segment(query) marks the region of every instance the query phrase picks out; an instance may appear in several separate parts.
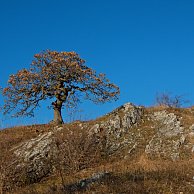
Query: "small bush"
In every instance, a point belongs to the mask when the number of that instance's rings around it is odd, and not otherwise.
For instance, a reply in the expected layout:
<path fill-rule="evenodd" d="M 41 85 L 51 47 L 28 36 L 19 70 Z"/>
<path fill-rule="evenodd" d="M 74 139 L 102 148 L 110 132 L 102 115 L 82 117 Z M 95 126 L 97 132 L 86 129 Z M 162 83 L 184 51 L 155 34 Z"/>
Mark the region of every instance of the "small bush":
<path fill-rule="evenodd" d="M 179 108 L 186 104 L 187 102 L 188 104 L 188 100 L 185 100 L 183 95 L 172 95 L 171 93 L 165 92 L 163 93 L 158 93 L 156 96 L 156 104 L 160 106 L 165 106 L 173 108 Z"/>
<path fill-rule="evenodd" d="M 71 174 L 78 172 L 84 169 L 93 167 L 101 161 L 103 160 L 105 138 L 102 136 L 98 136 L 94 134 L 93 135 L 89 135 L 87 131 L 81 130 L 80 129 L 70 130 L 66 129 L 65 133 L 61 133 L 61 132 L 55 135 L 55 141 L 57 149 L 57 155 L 54 162 L 55 167 L 62 181 L 62 184 L 64 184 L 64 177 Z"/>

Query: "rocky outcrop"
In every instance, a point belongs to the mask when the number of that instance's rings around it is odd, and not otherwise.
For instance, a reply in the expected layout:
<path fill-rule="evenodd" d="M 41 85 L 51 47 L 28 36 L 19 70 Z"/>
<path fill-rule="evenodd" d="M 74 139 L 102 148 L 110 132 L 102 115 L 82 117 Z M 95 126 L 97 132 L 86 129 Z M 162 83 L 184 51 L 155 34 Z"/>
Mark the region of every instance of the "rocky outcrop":
<path fill-rule="evenodd" d="M 155 121 L 155 133 L 154 135 L 149 142 L 145 149 L 145 152 L 150 155 L 160 156 L 169 158 L 170 156 L 173 160 L 177 160 L 180 156 L 180 147 L 185 143 L 186 135 L 185 133 L 184 135 L 184 128 L 181 124 L 181 118 L 179 118 L 173 113 L 168 113 L 168 112 L 164 110 L 164 111 L 155 112 L 152 117 L 153 121 Z"/>
<path fill-rule="evenodd" d="M 142 107 L 136 106 L 131 103 L 127 103 L 113 111 L 105 116 L 105 118 L 100 120 L 101 121 L 91 127 L 90 132 L 91 133 L 100 133 L 103 128 L 106 138 L 106 147 L 108 154 L 114 154 L 114 152 L 126 146 L 131 144 L 130 140 L 133 136 L 131 128 L 136 127 L 140 124 L 144 113 L 144 108 Z"/>
<path fill-rule="evenodd" d="M 50 153 L 51 149 L 50 145 L 52 144 L 52 132 L 48 132 L 48 133 L 38 135 L 36 138 L 30 139 L 30 141 L 28 141 L 24 142 L 17 146 L 13 148 L 15 156 L 21 159 L 25 162 L 32 161 L 40 160 L 42 158 L 48 157 L 49 153 Z"/>
<path fill-rule="evenodd" d="M 145 108 L 140 106 L 136 106 L 130 103 L 127 103 L 108 114 L 105 115 L 92 122 L 79 122 L 74 124 L 73 127 L 80 128 L 81 130 L 88 131 L 88 137 L 96 136 L 91 142 L 95 144 L 99 142 L 101 137 L 103 137 L 103 148 L 106 153 L 106 156 L 111 156 L 117 154 L 126 159 L 130 159 L 135 154 L 139 153 L 146 154 L 151 158 L 158 157 L 162 157 L 174 160 L 177 160 L 183 157 L 182 152 L 189 157 L 194 151 L 194 124 L 192 123 L 189 127 L 184 125 L 181 117 L 177 115 L 169 109 L 167 110 L 157 110 L 149 111 Z M 5 176 L 10 176 L 14 177 L 13 181 L 19 182 L 19 185 L 22 181 L 26 181 L 32 183 L 40 180 L 47 175 L 53 172 L 55 168 L 54 164 L 58 151 L 57 145 L 55 139 L 55 133 L 62 134 L 68 129 L 63 126 L 60 127 L 53 127 L 52 131 L 39 134 L 37 137 L 27 140 L 12 148 L 13 158 L 14 158 L 10 165 L 10 173 Z M 16 176 L 17 172 L 21 175 Z M 86 180 L 87 183 L 91 181 L 90 180 Z"/>
<path fill-rule="evenodd" d="M 9 165 L 9 170 L 5 172 L 7 173 L 6 176 L 11 178 L 13 180 L 9 182 L 8 186 L 6 182 L 5 183 L 5 188 L 6 186 L 8 190 L 10 186 L 9 184 L 12 184 L 12 181 L 15 182 L 14 186 L 19 186 L 28 183 L 32 183 L 36 182 L 40 180 L 51 173 L 53 169 L 52 161 L 56 154 L 57 154 L 57 150 L 55 140 L 54 134 L 62 129 L 61 127 L 54 127 L 54 130 L 46 133 L 40 134 L 35 138 L 25 141 L 16 146 L 12 149 L 10 150 L 13 154 L 13 158 Z"/>
<path fill-rule="evenodd" d="M 24 142 L 23 142 L 17 146 L 12 149 L 13 150 L 16 157 L 21 159 L 25 162 L 30 161 L 34 161 L 39 160 L 42 158 L 48 157 L 53 154 L 55 154 L 56 150 L 55 146 L 53 144 L 53 137 L 55 133 L 60 131 L 64 128 L 62 127 L 55 127 L 54 126 L 53 131 L 49 131 L 48 133 L 40 134 L 37 137 Z"/>

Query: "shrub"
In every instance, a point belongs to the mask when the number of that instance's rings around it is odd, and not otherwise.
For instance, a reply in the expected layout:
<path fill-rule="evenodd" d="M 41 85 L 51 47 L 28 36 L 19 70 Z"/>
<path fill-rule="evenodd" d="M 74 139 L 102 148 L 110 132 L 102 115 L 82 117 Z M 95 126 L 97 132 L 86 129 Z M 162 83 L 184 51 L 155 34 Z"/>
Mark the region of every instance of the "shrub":
<path fill-rule="evenodd" d="M 184 104 L 189 103 L 187 102 L 189 101 L 184 99 L 184 95 L 172 95 L 171 93 L 165 92 L 163 93 L 158 93 L 156 96 L 156 104 L 160 106 L 163 106 L 178 108 L 182 107 Z"/>

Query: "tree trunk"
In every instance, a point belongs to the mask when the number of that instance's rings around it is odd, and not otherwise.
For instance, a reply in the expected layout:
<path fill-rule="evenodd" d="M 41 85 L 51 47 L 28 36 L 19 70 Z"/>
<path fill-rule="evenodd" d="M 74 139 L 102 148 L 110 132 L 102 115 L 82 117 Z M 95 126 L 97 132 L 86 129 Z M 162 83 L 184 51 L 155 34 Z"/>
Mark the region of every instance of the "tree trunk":
<path fill-rule="evenodd" d="M 63 120 L 61 113 L 62 105 L 62 101 L 56 100 L 56 101 L 52 103 L 54 111 L 54 116 L 53 123 L 56 124 L 63 124 L 64 123 Z"/>

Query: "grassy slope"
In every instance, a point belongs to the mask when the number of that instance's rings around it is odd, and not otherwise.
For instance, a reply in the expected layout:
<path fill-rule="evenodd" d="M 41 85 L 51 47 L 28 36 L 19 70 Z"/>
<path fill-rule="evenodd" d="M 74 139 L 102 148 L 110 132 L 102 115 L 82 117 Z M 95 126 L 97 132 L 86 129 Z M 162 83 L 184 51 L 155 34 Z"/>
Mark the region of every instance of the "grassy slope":
<path fill-rule="evenodd" d="M 18 188 L 14 193 L 62 193 L 62 184 L 67 185 L 80 180 L 80 179 L 90 177 L 94 172 L 109 171 L 109 176 L 102 180 L 91 185 L 85 190 L 81 191 L 77 191 L 77 193 L 119 193 L 148 193 L 152 194 L 157 193 L 194 193 L 194 187 L 191 186 L 192 182 L 192 178 L 194 175 L 194 159 L 192 158 L 175 162 L 161 159 L 153 160 L 148 159 L 146 155 L 142 153 L 141 148 L 139 153 L 136 157 L 127 159 L 127 160 L 116 157 L 107 158 L 99 161 L 93 165 L 81 170 L 75 171 L 73 172 L 75 173 L 63 174 L 56 173 L 46 178 L 39 183 L 29 185 L 23 188 Z M 18 127 L 7 129 L 0 131 L 0 163 L 1 165 L 8 160 L 10 156 L 8 150 L 23 141 L 37 136 L 37 135 L 51 130 L 54 127 L 50 125 L 33 125 L 35 126 Z M 193 109 L 174 109 L 173 112 L 183 117 L 184 126 L 189 126 L 194 122 Z M 157 108 L 153 107 L 145 110 L 149 112 L 162 110 L 165 108 Z M 69 129 L 75 129 L 77 124 L 68 124 Z M 144 123 L 144 128 L 149 130 L 149 123 Z M 104 119 L 103 117 L 99 119 Z"/>

